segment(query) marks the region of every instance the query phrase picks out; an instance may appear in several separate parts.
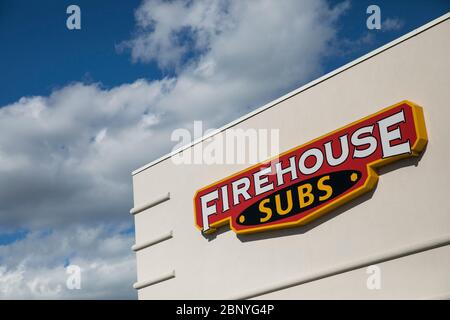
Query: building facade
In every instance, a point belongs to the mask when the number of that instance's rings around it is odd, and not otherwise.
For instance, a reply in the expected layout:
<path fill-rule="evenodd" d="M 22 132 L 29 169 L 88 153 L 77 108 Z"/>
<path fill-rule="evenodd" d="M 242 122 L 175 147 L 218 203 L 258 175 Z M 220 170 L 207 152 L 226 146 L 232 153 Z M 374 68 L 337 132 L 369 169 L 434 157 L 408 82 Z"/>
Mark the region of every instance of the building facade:
<path fill-rule="evenodd" d="M 137 281 L 134 286 L 140 299 L 419 299 L 450 298 L 450 39 L 450 13 L 266 105 L 222 128 L 208 139 L 221 139 L 231 129 L 278 129 L 280 152 L 290 150 L 344 126 L 406 100 L 422 107 L 428 142 L 417 156 L 400 160 L 378 169 L 379 180 L 373 189 L 305 224 L 289 228 L 276 228 L 256 233 L 235 233 L 226 223 L 211 234 L 202 233 L 196 224 L 194 199 L 198 190 L 248 168 L 249 164 L 176 164 L 172 157 L 206 144 L 207 140 L 202 139 L 174 153 L 163 157 L 133 172 L 134 207 L 131 211 L 135 218 L 136 243 L 133 247 L 137 257 Z"/>

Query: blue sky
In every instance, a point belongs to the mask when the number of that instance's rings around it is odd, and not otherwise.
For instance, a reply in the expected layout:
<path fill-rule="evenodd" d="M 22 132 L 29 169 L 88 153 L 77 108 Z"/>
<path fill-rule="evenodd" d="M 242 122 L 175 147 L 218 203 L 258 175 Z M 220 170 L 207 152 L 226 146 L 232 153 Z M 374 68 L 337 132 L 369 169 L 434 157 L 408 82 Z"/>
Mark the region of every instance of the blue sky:
<path fill-rule="evenodd" d="M 0 285 L 8 298 L 137 298 L 131 286 L 136 277 L 134 254 L 129 250 L 134 241 L 133 219 L 128 212 L 132 205 L 131 171 L 170 151 L 174 144 L 169 138 L 174 129 L 191 126 L 194 120 L 203 120 L 206 128 L 218 127 L 428 22 L 450 11 L 450 1 L 361 1 L 291 0 L 279 1 L 255 0 L 251 2 L 234 0 L 200 1 L 175 0 L 169 3 L 157 0 L 100 1 L 86 0 L 67 1 L 63 0 L 43 1 L 0 0 L 0 7 L 0 89 Z M 65 267 L 70 263 L 80 265 L 85 272 L 83 290 L 72 292 L 64 289 Z M 66 27 L 66 7 L 76 3 L 81 9 L 81 30 L 70 31 Z M 368 30 L 366 9 L 372 3 L 381 7 L 382 30 Z M 105 275 L 103 265 L 114 271 Z"/>
<path fill-rule="evenodd" d="M 138 78 L 159 78 L 163 73 L 153 64 L 139 65 L 130 63 L 130 57 L 126 54 L 117 54 L 115 45 L 129 38 L 134 29 L 134 11 L 141 1 L 134 0 L 109 2 L 105 1 L 25 1 L 1 0 L 0 5 L 0 38 L 3 44 L 0 56 L 0 64 L 2 93 L 0 97 L 0 106 L 19 99 L 21 96 L 49 94 L 52 89 L 62 86 L 72 81 L 100 81 L 108 86 L 113 86 L 126 82 L 131 82 Z M 79 5 L 82 10 L 82 30 L 70 31 L 65 27 L 67 16 L 66 9 L 71 3 Z"/>
<path fill-rule="evenodd" d="M 141 63 L 132 63 L 129 54 L 117 52 L 116 45 L 129 38 L 135 30 L 134 12 L 141 0 L 114 1 L 114 2 L 97 0 L 57 1 L 44 1 L 2 0 L 0 4 L 0 38 L 3 45 L 0 54 L 0 86 L 2 90 L 0 97 L 0 106 L 14 102 L 23 96 L 36 95 L 47 95 L 54 89 L 65 85 L 73 81 L 101 82 L 106 88 L 133 81 L 138 78 L 157 79 L 171 74 L 171 70 L 160 70 L 155 62 Z M 354 40 L 368 32 L 365 26 L 366 15 L 365 10 L 369 4 L 379 4 L 382 9 L 382 15 L 401 19 L 405 25 L 400 29 L 389 32 L 371 31 L 375 36 L 373 42 L 356 48 L 351 53 L 339 56 L 333 55 L 326 61 L 324 72 L 330 71 L 414 29 L 450 10 L 450 2 L 445 0 L 417 1 L 398 0 L 394 1 L 351 1 L 351 7 L 338 24 L 340 36 Z M 65 28 L 66 15 L 65 10 L 69 4 L 78 4 L 82 10 L 82 30 L 70 31 Z M 340 3 L 334 0 L 329 3 Z"/>
<path fill-rule="evenodd" d="M 1 233 L 0 236 L 0 245 L 7 245 L 16 241 L 23 239 L 27 236 L 28 232 L 28 230 L 20 229 L 7 233 L 9 232 Z"/>

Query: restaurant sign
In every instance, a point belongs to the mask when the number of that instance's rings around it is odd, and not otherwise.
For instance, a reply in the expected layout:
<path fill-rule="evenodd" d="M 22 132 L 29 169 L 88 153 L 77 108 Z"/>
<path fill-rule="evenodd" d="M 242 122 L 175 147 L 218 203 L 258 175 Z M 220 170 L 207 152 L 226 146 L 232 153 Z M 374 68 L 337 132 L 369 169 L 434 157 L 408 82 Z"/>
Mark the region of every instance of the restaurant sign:
<path fill-rule="evenodd" d="M 227 224 L 237 233 L 241 234 L 303 225 L 313 220 L 374 188 L 378 179 L 377 168 L 404 158 L 418 156 L 428 142 L 422 108 L 409 101 L 403 101 L 300 146 L 283 153 L 275 158 L 251 167 L 201 189 L 194 195 L 194 206 L 195 222 L 198 229 L 205 233 L 215 232 L 218 227 Z"/>

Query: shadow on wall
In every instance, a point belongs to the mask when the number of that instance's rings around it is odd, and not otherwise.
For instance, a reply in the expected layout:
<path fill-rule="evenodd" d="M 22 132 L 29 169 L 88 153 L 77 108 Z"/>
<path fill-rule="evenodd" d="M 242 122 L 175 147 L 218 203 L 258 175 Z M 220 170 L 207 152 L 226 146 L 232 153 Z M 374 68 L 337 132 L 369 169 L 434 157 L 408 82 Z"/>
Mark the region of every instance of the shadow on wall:
<path fill-rule="evenodd" d="M 242 242 L 255 241 L 288 236 L 306 233 L 320 225 L 363 203 L 372 198 L 374 193 L 376 192 L 377 186 L 376 185 L 371 191 L 349 202 L 311 222 L 306 225 L 283 229 L 266 231 L 252 234 L 239 234 L 235 236 Z M 423 156 L 426 152 L 427 146 L 425 147 L 419 156 L 405 159 L 380 168 L 377 170 L 380 177 L 386 173 L 405 167 L 413 166 L 417 167 Z M 233 232 L 228 224 L 218 228 L 218 230 L 212 234 L 202 234 L 205 239 L 212 241 L 225 232 Z"/>

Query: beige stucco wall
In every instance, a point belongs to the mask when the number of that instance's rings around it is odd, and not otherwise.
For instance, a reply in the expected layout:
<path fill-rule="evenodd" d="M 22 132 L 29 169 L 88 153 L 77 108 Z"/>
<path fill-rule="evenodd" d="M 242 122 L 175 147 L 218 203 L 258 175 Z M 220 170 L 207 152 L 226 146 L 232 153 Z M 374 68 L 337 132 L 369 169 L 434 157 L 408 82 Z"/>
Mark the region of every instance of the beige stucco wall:
<path fill-rule="evenodd" d="M 135 215 L 136 243 L 144 243 L 173 229 L 173 238 L 137 251 L 137 282 L 148 281 L 175 269 L 176 277 L 138 290 L 139 299 L 210 298 L 227 298 L 240 297 L 260 289 L 292 282 L 293 287 L 260 296 L 264 298 L 429 298 L 450 295 L 450 246 L 445 246 L 381 263 L 382 290 L 368 290 L 366 286 L 367 275 L 364 267 L 301 285 L 294 285 L 295 280 L 334 266 L 345 265 L 354 261 L 425 243 L 437 238 L 450 240 L 450 40 L 450 20 L 448 19 L 400 43 L 238 124 L 238 128 L 280 128 L 280 150 L 285 151 L 405 99 L 423 106 L 429 138 L 428 146 L 419 162 L 408 161 L 383 169 L 376 191 L 303 227 L 237 237 L 233 231 L 223 228 L 214 237 L 206 238 L 194 227 L 192 200 L 196 190 L 247 167 L 249 165 L 175 165 L 167 159 L 133 176 L 134 198 L 135 207 L 142 205 L 170 191 L 171 199 Z"/>

